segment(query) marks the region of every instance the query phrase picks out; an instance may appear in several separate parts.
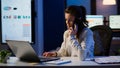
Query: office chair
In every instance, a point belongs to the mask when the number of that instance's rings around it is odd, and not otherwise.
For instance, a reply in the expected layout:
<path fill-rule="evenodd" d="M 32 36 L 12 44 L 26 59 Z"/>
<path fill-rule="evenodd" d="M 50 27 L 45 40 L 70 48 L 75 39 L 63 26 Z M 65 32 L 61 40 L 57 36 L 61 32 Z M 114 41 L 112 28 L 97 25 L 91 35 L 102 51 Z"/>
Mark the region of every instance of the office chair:
<path fill-rule="evenodd" d="M 94 47 L 95 45 L 94 50 L 94 55 L 97 56 L 108 56 L 109 54 L 110 48 L 112 37 L 112 31 L 110 27 L 109 26 L 101 25 L 97 25 L 99 26 L 95 26 L 90 28 L 93 32 L 95 44 Z"/>

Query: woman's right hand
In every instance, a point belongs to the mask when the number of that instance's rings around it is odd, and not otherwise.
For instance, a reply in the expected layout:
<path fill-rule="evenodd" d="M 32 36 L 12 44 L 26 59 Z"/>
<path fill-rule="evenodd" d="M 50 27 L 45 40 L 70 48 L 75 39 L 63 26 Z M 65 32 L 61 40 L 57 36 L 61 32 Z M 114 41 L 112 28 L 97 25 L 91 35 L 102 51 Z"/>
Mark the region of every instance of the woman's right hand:
<path fill-rule="evenodd" d="M 57 55 L 57 53 L 55 52 L 44 52 L 43 55 L 45 57 L 56 57 Z"/>
<path fill-rule="evenodd" d="M 68 32 L 69 30 L 69 35 L 76 35 L 78 31 L 78 25 L 74 24 L 74 29 L 73 27 L 69 27 Z"/>

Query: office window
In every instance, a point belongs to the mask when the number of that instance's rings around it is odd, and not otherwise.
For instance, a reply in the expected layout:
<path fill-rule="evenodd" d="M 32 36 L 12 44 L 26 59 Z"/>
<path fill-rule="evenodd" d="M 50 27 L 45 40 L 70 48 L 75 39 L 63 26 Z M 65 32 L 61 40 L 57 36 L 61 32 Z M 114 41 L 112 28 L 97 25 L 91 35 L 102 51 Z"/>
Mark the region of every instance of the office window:
<path fill-rule="evenodd" d="M 33 26 L 32 19 L 33 21 L 32 16 L 32 0 L 1 0 L 1 8 L 0 6 L 1 10 L 1 25 L 0 23 L 1 27 L 1 35 L 0 33 L 1 37 L 1 43 L 6 43 L 6 40 L 14 40 L 29 41 L 31 44 L 33 41 L 33 35 L 34 35 L 32 31 L 33 30 Z"/>

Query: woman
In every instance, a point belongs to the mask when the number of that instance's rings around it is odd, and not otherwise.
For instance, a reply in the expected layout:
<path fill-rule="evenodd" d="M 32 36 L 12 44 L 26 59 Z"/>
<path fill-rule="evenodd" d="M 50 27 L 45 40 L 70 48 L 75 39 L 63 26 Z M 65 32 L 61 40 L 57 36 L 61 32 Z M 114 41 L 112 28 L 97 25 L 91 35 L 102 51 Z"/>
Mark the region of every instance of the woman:
<path fill-rule="evenodd" d="M 94 44 L 93 35 L 92 31 L 88 28 L 87 27 L 86 15 L 85 8 L 82 6 L 72 6 L 74 5 L 70 6 L 67 9 L 66 7 L 65 13 L 65 17 L 66 21 L 67 29 L 64 33 L 63 39 L 64 37 L 64 39 L 62 43 L 61 47 L 58 51 L 54 52 L 47 52 L 43 53 L 43 56 L 47 57 L 51 57 L 60 56 L 60 57 L 67 56 L 71 56 L 76 57 L 76 56 L 80 58 L 80 60 L 85 60 L 85 58 L 93 58 L 94 48 Z"/>

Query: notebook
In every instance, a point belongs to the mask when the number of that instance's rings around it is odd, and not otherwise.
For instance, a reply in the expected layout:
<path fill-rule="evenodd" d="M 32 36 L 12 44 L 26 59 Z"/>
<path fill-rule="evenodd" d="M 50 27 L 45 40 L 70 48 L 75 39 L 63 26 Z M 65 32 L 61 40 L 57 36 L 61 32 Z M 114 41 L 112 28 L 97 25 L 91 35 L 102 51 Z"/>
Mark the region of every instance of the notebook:
<path fill-rule="evenodd" d="M 17 58 L 18 57 L 21 61 L 32 62 L 44 62 L 56 60 L 60 59 L 60 57 L 41 57 L 43 56 L 39 57 L 38 57 L 36 53 L 32 47 L 29 42 L 25 41 L 21 41 L 11 40 L 6 40 L 7 43 L 10 48 Z"/>
<path fill-rule="evenodd" d="M 94 59 L 94 61 L 100 64 L 113 64 L 120 63 L 120 56 L 109 56 L 105 57 L 99 57 Z"/>

